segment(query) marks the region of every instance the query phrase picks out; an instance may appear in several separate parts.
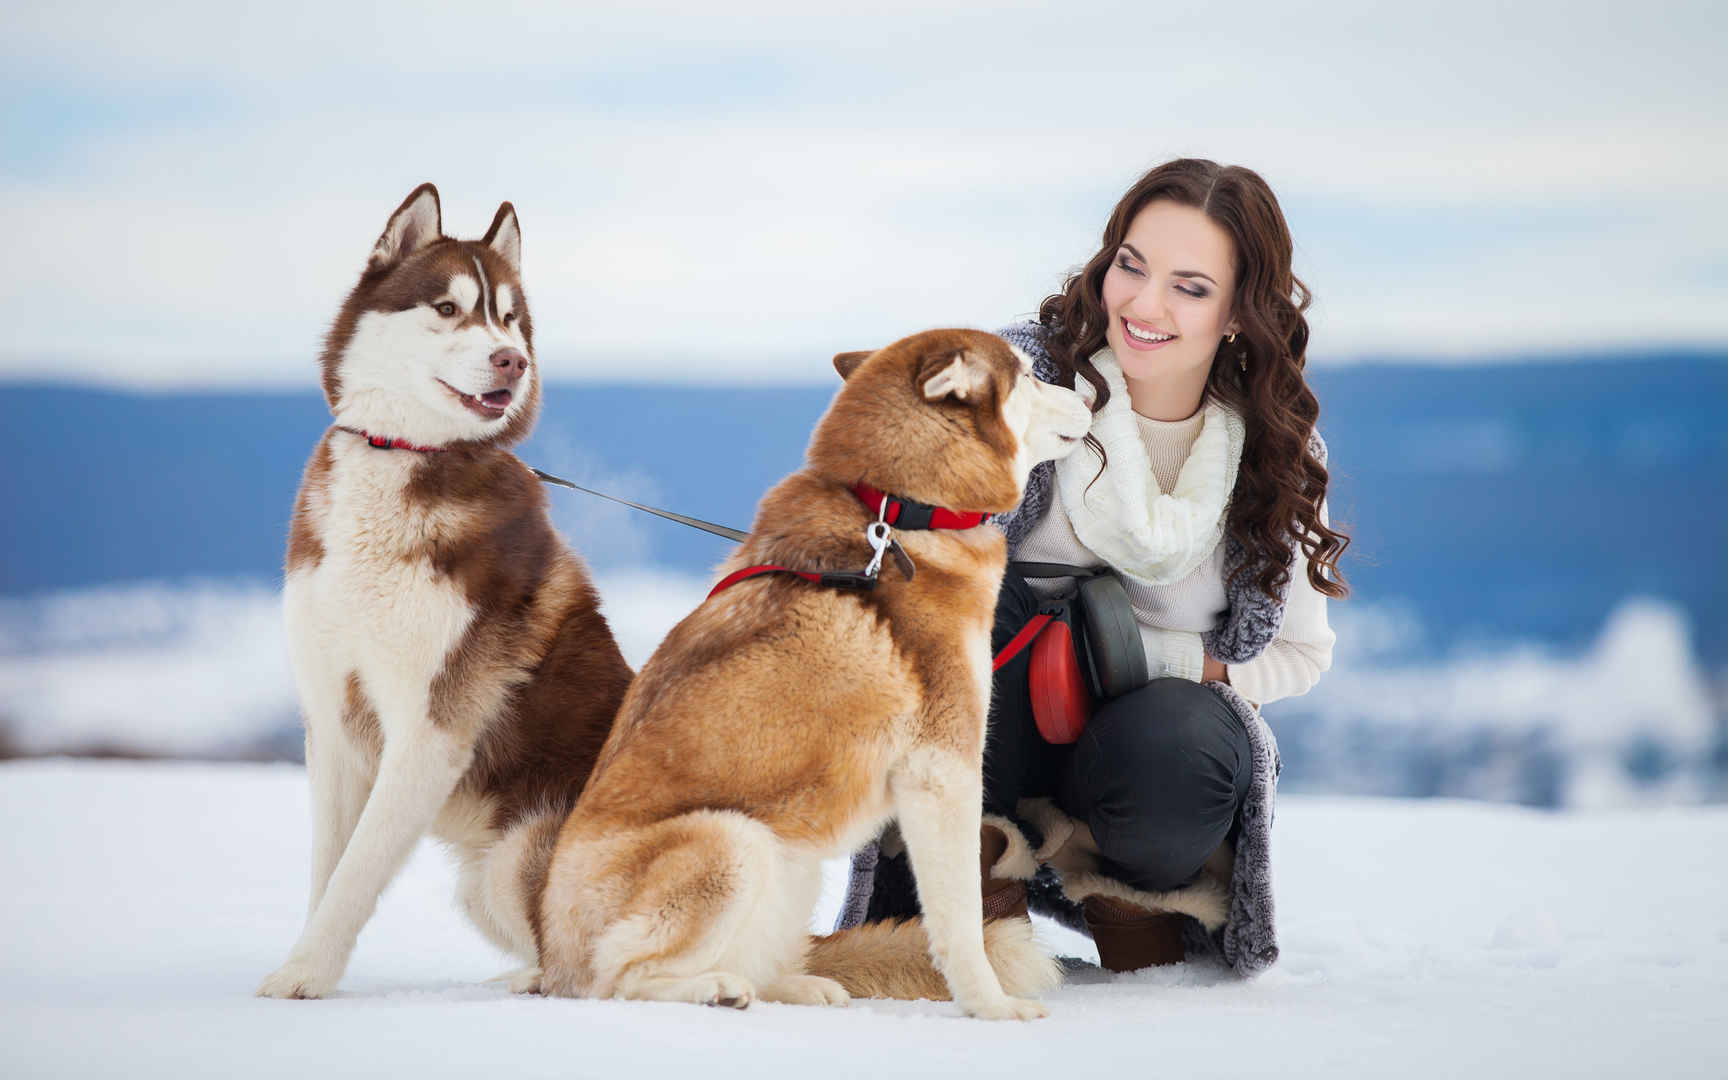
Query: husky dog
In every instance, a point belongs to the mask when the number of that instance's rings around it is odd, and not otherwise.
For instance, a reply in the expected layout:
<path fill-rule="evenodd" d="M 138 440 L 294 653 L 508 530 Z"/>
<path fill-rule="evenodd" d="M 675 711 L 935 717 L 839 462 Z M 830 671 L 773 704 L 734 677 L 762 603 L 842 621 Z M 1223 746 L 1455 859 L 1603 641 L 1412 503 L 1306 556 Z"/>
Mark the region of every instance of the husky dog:
<path fill-rule="evenodd" d="M 956 330 L 924 332 L 871 354 L 843 354 L 834 361 L 846 382 L 813 434 L 805 467 L 769 491 L 717 591 L 672 630 L 632 684 L 588 785 L 556 839 L 539 918 L 543 991 L 559 994 L 746 1006 L 754 999 L 840 1005 L 855 991 L 900 997 L 907 985 L 929 985 L 932 959 L 959 1006 L 973 1017 L 1026 1019 L 1046 1015 L 1038 1001 L 1010 996 L 1054 985 L 1054 966 L 1039 954 L 1024 919 L 995 924 L 995 955 L 987 955 L 979 886 L 982 751 L 991 678 L 991 618 L 1006 559 L 1003 535 L 983 519 L 1017 505 L 1031 465 L 1064 452 L 1089 430 L 1090 413 L 1077 394 L 1034 380 L 1026 357 L 992 334 Z M 917 876 L 924 926 L 846 932 L 812 942 L 805 927 L 819 892 L 821 859 L 850 851 L 896 816 Z M 888 558 L 873 589 L 835 588 L 887 547 L 873 523 L 898 521 L 892 537 L 912 562 Z M 798 580 L 786 568 L 826 580 Z"/>
<path fill-rule="evenodd" d="M 506 447 L 527 436 L 541 401 L 529 313 L 520 278 L 520 230 L 512 205 L 504 202 L 480 242 L 445 238 L 436 188 L 418 187 L 392 215 L 330 331 L 322 358 L 323 388 L 336 420 L 312 453 L 295 506 L 286 561 L 285 617 L 305 725 L 314 832 L 309 917 L 286 963 L 261 983 L 260 996 L 315 999 L 333 991 L 379 896 L 423 834 L 431 831 L 452 846 L 460 861 L 459 901 L 486 937 L 530 966 L 535 963 L 539 889 L 553 837 L 579 795 L 631 678 L 585 569 L 550 526 L 540 482 Z"/>

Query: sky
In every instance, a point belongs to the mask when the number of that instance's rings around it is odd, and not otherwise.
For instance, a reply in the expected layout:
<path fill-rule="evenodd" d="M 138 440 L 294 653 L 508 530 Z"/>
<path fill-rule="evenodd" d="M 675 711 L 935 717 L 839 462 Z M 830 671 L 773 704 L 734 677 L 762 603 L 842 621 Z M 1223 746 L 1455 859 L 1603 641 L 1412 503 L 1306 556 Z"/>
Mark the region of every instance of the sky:
<path fill-rule="evenodd" d="M 440 186 L 448 234 L 478 237 L 503 199 L 518 207 L 540 361 L 550 378 L 747 382 L 828 381 L 828 357 L 936 325 L 998 326 L 1029 314 L 1094 247 L 1110 206 L 1143 170 L 1175 156 L 1203 156 L 1258 169 L 1280 196 L 1296 240 L 1296 270 L 1314 291 L 1312 361 L 1443 360 L 1728 344 L 1728 76 L 1728 9 L 1718 3 L 1234 3 L 1226 7 L 1101 3 L 881 3 L 835 15 L 807 3 L 635 3 L 626 12 L 581 4 L 96 4 L 71 1 L 0 12 L 0 326 L 0 380 L 62 379 L 134 386 L 311 386 L 319 338 L 391 211 L 422 180 Z"/>

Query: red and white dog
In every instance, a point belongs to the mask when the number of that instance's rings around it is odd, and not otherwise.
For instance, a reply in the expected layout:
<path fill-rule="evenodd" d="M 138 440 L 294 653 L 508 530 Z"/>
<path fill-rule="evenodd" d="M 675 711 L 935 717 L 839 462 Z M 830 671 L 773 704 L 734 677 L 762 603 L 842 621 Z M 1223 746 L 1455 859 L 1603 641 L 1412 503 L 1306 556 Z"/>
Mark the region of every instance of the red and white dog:
<path fill-rule="evenodd" d="M 552 530 L 540 482 L 505 448 L 527 436 L 539 409 L 540 387 L 520 269 L 520 230 L 513 207 L 503 203 L 481 241 L 445 238 L 437 192 L 429 183 L 415 190 L 392 215 L 333 325 L 323 355 L 323 387 L 335 420 L 313 451 L 295 506 L 286 564 L 285 615 L 305 724 L 314 831 L 309 918 L 285 964 L 262 982 L 260 996 L 316 999 L 334 990 L 378 898 L 423 834 L 431 831 L 453 847 L 460 861 L 459 902 L 486 936 L 533 968 L 539 948 L 539 903 L 553 840 L 585 782 L 633 675 L 615 643 L 586 570 Z"/>

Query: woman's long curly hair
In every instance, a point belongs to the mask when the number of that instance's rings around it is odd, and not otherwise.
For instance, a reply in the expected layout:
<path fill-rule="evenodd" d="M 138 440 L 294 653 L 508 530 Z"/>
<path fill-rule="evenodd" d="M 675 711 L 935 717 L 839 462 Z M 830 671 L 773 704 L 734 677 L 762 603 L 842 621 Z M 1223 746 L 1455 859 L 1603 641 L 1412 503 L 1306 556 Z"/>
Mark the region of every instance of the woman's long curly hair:
<path fill-rule="evenodd" d="M 1093 411 L 1102 408 L 1110 392 L 1089 358 L 1105 345 L 1108 319 L 1102 299 L 1102 283 L 1137 213 L 1158 199 L 1200 209 L 1233 239 L 1237 285 L 1231 308 L 1238 331 L 1235 343 L 1221 342 L 1213 359 L 1204 394 L 1242 414 L 1246 429 L 1243 456 L 1225 527 L 1249 556 L 1232 575 L 1260 567 L 1255 585 L 1276 601 L 1289 581 L 1295 543 L 1308 555 L 1308 580 L 1323 595 L 1342 598 L 1348 591 L 1337 565 L 1350 537 L 1327 526 L 1319 516 L 1330 474 L 1309 445 L 1319 406 L 1304 377 L 1309 290 L 1292 272 L 1292 239 L 1278 203 L 1265 181 L 1252 170 L 1201 159 L 1177 159 L 1150 170 L 1126 192 L 1109 217 L 1098 252 L 1039 307 L 1039 322 L 1049 331 L 1047 347 L 1071 388 L 1076 377 L 1085 377 L 1097 391 Z"/>

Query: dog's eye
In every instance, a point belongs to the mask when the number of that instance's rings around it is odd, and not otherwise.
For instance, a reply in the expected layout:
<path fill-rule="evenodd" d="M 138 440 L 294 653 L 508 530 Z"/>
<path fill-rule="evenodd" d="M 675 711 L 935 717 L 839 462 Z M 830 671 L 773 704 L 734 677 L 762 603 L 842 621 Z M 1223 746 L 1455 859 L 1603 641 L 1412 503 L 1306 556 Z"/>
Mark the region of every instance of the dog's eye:
<path fill-rule="evenodd" d="M 516 318 L 516 314 L 513 312 L 509 312 L 504 315 L 502 321 L 505 326 L 510 325 Z"/>
<path fill-rule="evenodd" d="M 456 314 L 456 305 L 448 300 L 435 305 L 435 309 L 441 316 L 450 317 Z"/>

